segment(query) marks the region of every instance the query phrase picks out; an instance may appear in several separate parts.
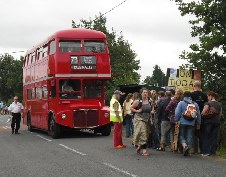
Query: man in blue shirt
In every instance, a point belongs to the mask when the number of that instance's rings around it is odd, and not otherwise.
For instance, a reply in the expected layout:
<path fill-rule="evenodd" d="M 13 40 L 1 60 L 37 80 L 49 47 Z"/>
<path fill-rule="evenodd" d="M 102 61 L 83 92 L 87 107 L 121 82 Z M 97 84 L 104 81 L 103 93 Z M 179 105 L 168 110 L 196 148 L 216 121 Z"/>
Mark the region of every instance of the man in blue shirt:
<path fill-rule="evenodd" d="M 177 106 L 175 112 L 175 120 L 180 122 L 180 130 L 179 128 L 180 133 L 179 137 L 180 143 L 181 143 L 183 148 L 183 152 L 184 156 L 187 156 L 189 153 L 189 151 L 192 146 L 192 138 L 195 124 L 200 125 L 201 123 L 201 116 L 198 104 L 197 103 L 192 101 L 191 97 L 191 93 L 186 91 L 185 93 L 184 91 L 184 97 L 183 101 L 180 101 Z M 185 113 L 188 109 L 188 105 L 190 104 L 195 106 L 195 114 L 194 118 L 188 119 L 186 115 L 185 117 Z"/>

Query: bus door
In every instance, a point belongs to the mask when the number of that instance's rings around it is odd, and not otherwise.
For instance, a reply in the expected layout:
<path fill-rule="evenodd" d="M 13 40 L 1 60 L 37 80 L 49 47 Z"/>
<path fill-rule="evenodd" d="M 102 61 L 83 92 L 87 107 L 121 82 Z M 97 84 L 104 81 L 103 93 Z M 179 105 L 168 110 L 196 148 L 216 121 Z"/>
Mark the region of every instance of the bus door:
<path fill-rule="evenodd" d="M 51 79 L 49 80 L 48 81 L 48 110 L 51 111 L 55 112 L 57 110 L 57 106 L 56 93 L 56 87 L 57 89 L 56 85 L 56 81 L 55 79 Z"/>
<path fill-rule="evenodd" d="M 49 111 L 48 106 L 48 92 L 47 87 L 48 86 L 44 85 L 42 87 L 42 92 L 41 107 L 41 120 L 43 129 L 48 129 L 48 109 Z"/>

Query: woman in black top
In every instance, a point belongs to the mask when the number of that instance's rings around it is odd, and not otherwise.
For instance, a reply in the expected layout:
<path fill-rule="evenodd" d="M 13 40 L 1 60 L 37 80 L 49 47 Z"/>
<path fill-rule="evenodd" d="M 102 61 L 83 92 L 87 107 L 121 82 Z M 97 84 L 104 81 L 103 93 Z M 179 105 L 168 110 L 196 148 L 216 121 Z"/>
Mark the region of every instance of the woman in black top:
<path fill-rule="evenodd" d="M 203 133 L 203 149 L 202 147 L 203 152 L 203 156 L 208 156 L 214 154 L 216 154 L 217 146 L 217 136 L 220 123 L 220 117 L 222 113 L 222 104 L 216 100 L 220 99 L 219 98 L 218 94 L 212 91 L 211 91 L 207 94 L 208 98 L 208 101 L 204 106 L 202 113 L 203 117 L 204 128 Z"/>

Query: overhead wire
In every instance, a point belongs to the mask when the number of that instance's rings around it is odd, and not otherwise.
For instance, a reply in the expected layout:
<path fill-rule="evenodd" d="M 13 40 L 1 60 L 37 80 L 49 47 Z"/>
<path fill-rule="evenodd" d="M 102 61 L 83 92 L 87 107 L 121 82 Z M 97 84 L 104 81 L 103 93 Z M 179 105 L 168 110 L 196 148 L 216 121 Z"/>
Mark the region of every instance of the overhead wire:
<path fill-rule="evenodd" d="M 106 15 L 107 14 L 111 12 L 122 5 L 123 4 L 127 1 L 129 0 L 125 0 L 123 1 L 117 5 L 112 8 L 108 11 L 103 14 L 101 14 L 101 17 Z"/>

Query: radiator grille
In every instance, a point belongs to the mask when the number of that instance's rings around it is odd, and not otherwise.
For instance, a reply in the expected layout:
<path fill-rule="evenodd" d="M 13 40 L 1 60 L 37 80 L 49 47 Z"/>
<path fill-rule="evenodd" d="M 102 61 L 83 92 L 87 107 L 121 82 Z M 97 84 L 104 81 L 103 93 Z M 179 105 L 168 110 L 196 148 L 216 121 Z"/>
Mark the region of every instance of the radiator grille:
<path fill-rule="evenodd" d="M 73 115 L 74 121 L 74 127 L 83 128 L 87 128 L 91 127 L 98 126 L 99 122 L 99 117 L 98 110 L 91 110 L 85 109 L 87 110 L 75 110 Z"/>

